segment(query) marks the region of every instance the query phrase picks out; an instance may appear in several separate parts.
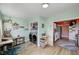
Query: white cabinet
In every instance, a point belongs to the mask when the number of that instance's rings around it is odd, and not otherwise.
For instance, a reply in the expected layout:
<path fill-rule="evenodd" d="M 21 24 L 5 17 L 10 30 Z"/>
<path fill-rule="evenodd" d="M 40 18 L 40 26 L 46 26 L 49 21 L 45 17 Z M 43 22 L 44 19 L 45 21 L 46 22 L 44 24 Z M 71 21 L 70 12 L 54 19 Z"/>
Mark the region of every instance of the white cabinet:
<path fill-rule="evenodd" d="M 76 39 L 76 35 L 75 37 L 76 33 L 75 32 L 71 32 L 70 34 L 69 32 L 69 39 L 71 40 L 75 40 Z"/>
<path fill-rule="evenodd" d="M 60 38 L 60 34 L 61 33 L 57 32 L 55 34 L 55 41 L 59 39 Z"/>
<path fill-rule="evenodd" d="M 76 28 L 71 28 L 70 26 L 69 33 L 69 40 L 76 40 Z"/>

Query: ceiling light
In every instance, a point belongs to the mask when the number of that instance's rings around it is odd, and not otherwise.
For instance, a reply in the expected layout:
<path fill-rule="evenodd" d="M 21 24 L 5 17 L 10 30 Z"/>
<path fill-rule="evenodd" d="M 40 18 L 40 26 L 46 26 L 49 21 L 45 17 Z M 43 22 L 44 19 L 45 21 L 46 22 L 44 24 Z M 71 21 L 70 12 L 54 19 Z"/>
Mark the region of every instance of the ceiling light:
<path fill-rule="evenodd" d="M 48 8 L 49 3 L 48 5 L 48 3 L 43 3 L 42 6 L 42 8 Z"/>

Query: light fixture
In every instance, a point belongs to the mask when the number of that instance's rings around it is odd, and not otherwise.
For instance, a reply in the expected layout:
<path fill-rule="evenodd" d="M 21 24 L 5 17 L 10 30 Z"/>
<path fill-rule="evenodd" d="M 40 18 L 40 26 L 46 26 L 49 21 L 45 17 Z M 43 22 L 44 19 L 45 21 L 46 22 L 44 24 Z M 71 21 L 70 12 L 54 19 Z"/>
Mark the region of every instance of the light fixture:
<path fill-rule="evenodd" d="M 49 3 L 48 5 L 48 3 L 43 3 L 42 6 L 42 8 L 48 8 Z"/>

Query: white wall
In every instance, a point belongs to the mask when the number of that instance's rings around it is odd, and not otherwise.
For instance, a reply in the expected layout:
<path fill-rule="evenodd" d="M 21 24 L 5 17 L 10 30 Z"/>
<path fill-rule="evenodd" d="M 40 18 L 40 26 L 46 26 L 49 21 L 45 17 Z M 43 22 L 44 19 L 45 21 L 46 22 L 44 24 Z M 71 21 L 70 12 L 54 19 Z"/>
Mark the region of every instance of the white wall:
<path fill-rule="evenodd" d="M 54 26 L 53 22 L 50 22 L 50 20 L 47 20 L 47 24 L 46 25 L 47 29 L 48 41 L 49 45 L 53 46 L 53 33 L 54 35 L 53 31 L 53 26 L 54 28 L 53 24 Z"/>
<path fill-rule="evenodd" d="M 0 42 L 3 34 L 2 27 L 2 14 L 0 10 Z"/>
<path fill-rule="evenodd" d="M 1 43 L 2 33 L 3 35 L 2 30 L 2 20 L 0 18 L 0 41 Z"/>

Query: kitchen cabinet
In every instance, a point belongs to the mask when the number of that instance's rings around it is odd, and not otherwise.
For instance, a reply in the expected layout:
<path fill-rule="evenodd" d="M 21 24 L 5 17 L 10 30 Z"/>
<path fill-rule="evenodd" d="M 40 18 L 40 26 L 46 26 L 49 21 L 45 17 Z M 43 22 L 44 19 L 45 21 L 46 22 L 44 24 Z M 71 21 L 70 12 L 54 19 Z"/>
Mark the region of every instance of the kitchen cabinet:
<path fill-rule="evenodd" d="M 69 31 L 69 40 L 76 40 L 76 28 L 71 28 L 70 26 Z"/>

